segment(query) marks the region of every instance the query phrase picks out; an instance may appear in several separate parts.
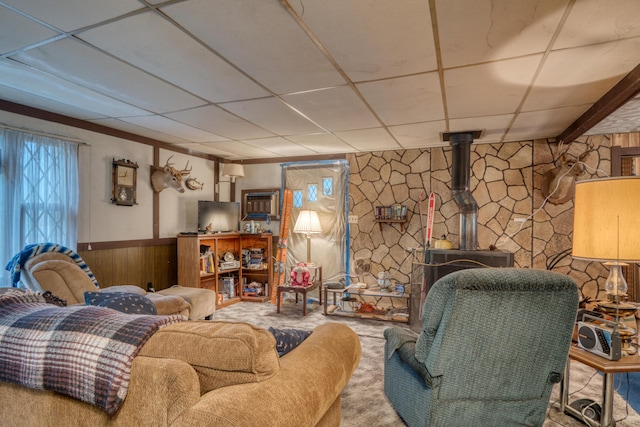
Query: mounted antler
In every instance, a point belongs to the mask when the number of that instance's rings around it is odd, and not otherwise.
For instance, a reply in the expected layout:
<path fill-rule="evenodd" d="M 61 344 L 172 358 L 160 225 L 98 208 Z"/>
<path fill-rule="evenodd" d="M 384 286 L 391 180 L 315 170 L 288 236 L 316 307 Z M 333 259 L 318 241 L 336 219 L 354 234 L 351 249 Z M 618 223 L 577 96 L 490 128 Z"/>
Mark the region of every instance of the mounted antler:
<path fill-rule="evenodd" d="M 544 183 L 542 187 L 542 192 L 549 202 L 556 204 L 564 203 L 573 197 L 575 185 L 577 177 L 584 175 L 585 171 L 584 161 L 594 149 L 594 145 L 591 141 L 586 147 L 583 153 L 578 156 L 573 155 L 568 152 L 568 148 L 560 154 L 559 158 L 554 162 L 556 166 L 544 174 Z"/>
<path fill-rule="evenodd" d="M 188 176 L 193 168 L 188 168 L 189 162 L 186 163 L 185 168 L 181 170 L 177 170 L 170 161 L 173 156 L 172 154 L 167 160 L 164 167 L 160 168 L 151 165 L 151 183 L 154 191 L 158 193 L 167 188 L 173 188 L 183 194 L 185 190 L 182 184 L 184 176 Z"/>

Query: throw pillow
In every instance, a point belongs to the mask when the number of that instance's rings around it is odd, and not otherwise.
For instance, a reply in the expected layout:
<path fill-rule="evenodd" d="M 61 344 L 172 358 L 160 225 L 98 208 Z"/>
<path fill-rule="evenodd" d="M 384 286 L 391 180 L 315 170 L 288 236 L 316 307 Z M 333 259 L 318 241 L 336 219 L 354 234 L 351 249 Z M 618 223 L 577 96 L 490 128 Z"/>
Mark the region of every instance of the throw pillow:
<path fill-rule="evenodd" d="M 311 333 L 311 331 L 307 331 L 294 329 L 276 329 L 269 326 L 269 331 L 273 334 L 276 340 L 276 349 L 280 357 L 291 351 L 304 341 Z"/>
<path fill-rule="evenodd" d="M 105 293 L 86 291 L 84 295 L 86 305 L 90 305 L 110 308 L 124 313 L 135 314 L 156 315 L 157 311 L 155 305 L 146 297 L 139 294 L 119 292 Z"/>

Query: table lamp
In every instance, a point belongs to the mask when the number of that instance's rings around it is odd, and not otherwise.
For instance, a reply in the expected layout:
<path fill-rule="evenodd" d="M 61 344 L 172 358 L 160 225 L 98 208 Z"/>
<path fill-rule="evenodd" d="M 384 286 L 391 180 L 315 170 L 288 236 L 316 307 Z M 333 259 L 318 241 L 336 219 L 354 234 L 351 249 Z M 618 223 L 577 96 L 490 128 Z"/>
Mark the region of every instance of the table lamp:
<path fill-rule="evenodd" d="M 618 177 L 581 181 L 576 184 L 574 204 L 574 218 L 572 256 L 577 259 L 604 262 L 611 270 L 604 286 L 610 303 L 598 304 L 606 312 L 614 312 L 623 342 L 623 351 L 633 355 L 636 351 L 629 343 L 636 330 L 630 336 L 626 325 L 620 321 L 620 311 L 635 310 L 634 306 L 624 303 L 628 287 L 621 270 L 621 266 L 640 261 L 640 177 Z"/>
<path fill-rule="evenodd" d="M 307 265 L 312 265 L 311 260 L 311 251 L 310 240 L 312 234 L 318 234 L 322 232 L 322 230 L 317 212 L 312 210 L 302 210 L 299 214 L 294 227 L 293 232 L 298 233 L 305 234 L 307 241 Z"/>

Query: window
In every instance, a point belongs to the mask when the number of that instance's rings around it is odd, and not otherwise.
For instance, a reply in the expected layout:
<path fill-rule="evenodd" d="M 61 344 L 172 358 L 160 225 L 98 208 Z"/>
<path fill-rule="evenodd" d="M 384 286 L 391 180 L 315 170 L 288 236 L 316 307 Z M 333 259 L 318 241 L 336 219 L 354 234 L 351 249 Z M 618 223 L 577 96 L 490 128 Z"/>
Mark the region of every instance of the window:
<path fill-rule="evenodd" d="M 75 249 L 77 244 L 78 188 L 78 144 L 38 135 L 5 129 L 0 135 L 0 214 L 2 215 L 0 249 L 0 260 L 6 263 L 27 244 L 53 242 Z M 8 273 L 3 268 L 0 282 L 1 286 L 11 286 Z"/>
<path fill-rule="evenodd" d="M 308 185 L 307 196 L 307 200 L 310 202 L 317 202 L 318 198 L 318 188 L 317 184 L 310 184 Z"/>
<path fill-rule="evenodd" d="M 333 194 L 333 179 L 329 177 L 324 177 L 326 178 L 322 178 L 322 192 L 323 196 L 332 196 Z"/>

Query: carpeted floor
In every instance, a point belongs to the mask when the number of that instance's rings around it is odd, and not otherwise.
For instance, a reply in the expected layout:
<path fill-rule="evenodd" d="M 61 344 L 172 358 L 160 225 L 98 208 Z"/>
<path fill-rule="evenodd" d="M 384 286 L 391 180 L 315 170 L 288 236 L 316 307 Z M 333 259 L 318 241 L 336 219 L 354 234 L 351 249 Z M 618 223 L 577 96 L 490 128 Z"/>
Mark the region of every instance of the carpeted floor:
<path fill-rule="evenodd" d="M 405 426 L 383 393 L 383 352 L 384 342 L 383 333 L 384 329 L 403 324 L 372 320 L 355 319 L 337 316 L 323 316 L 321 307 L 317 304 L 308 304 L 307 315 L 303 317 L 301 303 L 296 304 L 292 301 L 284 301 L 280 314 L 276 313 L 276 307 L 268 303 L 259 303 L 241 302 L 217 311 L 214 315 L 214 320 L 243 321 L 265 327 L 302 329 L 311 330 L 317 325 L 329 321 L 342 322 L 351 327 L 360 337 L 363 352 L 361 361 L 352 378 L 342 394 L 342 427 L 400 427 Z M 571 365 L 570 402 L 583 397 L 598 401 L 601 397 L 602 377 L 590 368 L 576 362 Z M 614 403 L 614 415 L 618 427 L 640 426 L 640 416 L 617 394 Z M 582 426 L 580 422 L 560 412 L 558 408 L 558 386 L 553 393 L 550 407 L 544 427 L 569 426 Z"/>

